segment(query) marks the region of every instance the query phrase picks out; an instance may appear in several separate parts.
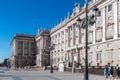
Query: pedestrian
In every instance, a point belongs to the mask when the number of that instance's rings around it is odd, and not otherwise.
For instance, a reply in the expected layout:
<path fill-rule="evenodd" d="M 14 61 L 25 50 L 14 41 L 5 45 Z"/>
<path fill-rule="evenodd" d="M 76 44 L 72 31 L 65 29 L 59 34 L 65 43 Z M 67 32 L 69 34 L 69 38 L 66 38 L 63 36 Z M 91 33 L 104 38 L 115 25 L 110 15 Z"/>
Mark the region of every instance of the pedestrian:
<path fill-rule="evenodd" d="M 117 69 L 117 75 L 119 79 L 120 77 L 120 64 Z"/>
<path fill-rule="evenodd" d="M 118 66 L 115 66 L 114 68 L 114 72 L 113 77 L 114 75 L 114 80 L 116 80 L 118 78 L 117 74 L 117 70 Z"/>
<path fill-rule="evenodd" d="M 110 74 L 110 80 L 113 79 L 114 80 L 114 75 L 113 77 L 114 72 L 114 69 L 112 65 L 110 68 L 110 72 L 109 70 Z"/>
<path fill-rule="evenodd" d="M 107 65 L 105 65 L 104 72 L 105 79 L 106 78 L 108 78 L 108 73 L 109 69 Z"/>

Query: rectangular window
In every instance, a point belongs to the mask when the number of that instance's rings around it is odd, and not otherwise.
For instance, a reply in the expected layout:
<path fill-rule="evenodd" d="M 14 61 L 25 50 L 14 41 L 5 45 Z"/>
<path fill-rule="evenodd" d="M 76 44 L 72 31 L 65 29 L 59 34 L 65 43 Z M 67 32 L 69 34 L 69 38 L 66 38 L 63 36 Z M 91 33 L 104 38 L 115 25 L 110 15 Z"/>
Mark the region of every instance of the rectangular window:
<path fill-rule="evenodd" d="M 60 38 L 60 33 L 58 35 Z"/>
<path fill-rule="evenodd" d="M 83 44 L 85 43 L 85 35 L 82 35 L 81 38 L 82 45 Z"/>
<path fill-rule="evenodd" d="M 113 60 L 113 51 L 112 50 L 108 50 L 106 53 L 107 58 L 107 62 L 111 63 Z"/>
<path fill-rule="evenodd" d="M 107 26 L 106 31 L 107 29 L 106 34 L 107 34 L 106 37 L 107 40 L 112 39 L 113 39 L 113 25 L 109 25 L 111 26 Z"/>
<path fill-rule="evenodd" d="M 61 35 L 64 35 L 64 31 L 60 32 L 63 34 Z"/>
<path fill-rule="evenodd" d="M 97 52 L 97 59 L 96 57 L 97 61 L 101 61 L 101 52 L 99 52 L 101 51 Z"/>
<path fill-rule="evenodd" d="M 102 40 L 102 29 L 98 29 L 96 34 L 97 34 L 96 38 L 97 36 L 97 42 L 103 41 Z"/>
<path fill-rule="evenodd" d="M 55 38 L 57 38 L 57 35 L 55 35 Z"/>
<path fill-rule="evenodd" d="M 71 29 L 72 32 L 72 26 L 70 27 Z"/>
<path fill-rule="evenodd" d="M 68 29 L 66 29 L 66 33 L 68 33 Z"/>
<path fill-rule="evenodd" d="M 101 15 L 101 11 L 98 11 L 98 17 L 102 16 Z"/>
<path fill-rule="evenodd" d="M 112 5 L 111 3 L 108 7 L 108 12 L 112 10 Z"/>
<path fill-rule="evenodd" d="M 97 52 L 97 62 L 99 60 L 99 56 Z"/>
<path fill-rule="evenodd" d="M 93 41 L 93 32 L 89 32 L 88 37 L 88 43 L 90 43 L 90 45 Z"/>

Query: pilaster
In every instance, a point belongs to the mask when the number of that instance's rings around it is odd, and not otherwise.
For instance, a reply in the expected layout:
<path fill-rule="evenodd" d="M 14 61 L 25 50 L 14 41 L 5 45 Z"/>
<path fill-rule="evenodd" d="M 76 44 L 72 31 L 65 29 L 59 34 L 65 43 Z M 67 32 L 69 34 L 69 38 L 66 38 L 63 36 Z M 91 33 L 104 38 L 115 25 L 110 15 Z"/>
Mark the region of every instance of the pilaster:
<path fill-rule="evenodd" d="M 75 25 L 73 23 L 72 27 L 73 31 L 73 46 L 74 46 L 76 41 L 74 40 L 76 40 L 75 35 Z"/>
<path fill-rule="evenodd" d="M 66 28 L 64 31 L 64 52 L 66 49 Z"/>
<path fill-rule="evenodd" d="M 70 47 L 70 27 L 68 27 L 68 47 Z"/>
<path fill-rule="evenodd" d="M 113 14 L 114 16 L 113 15 L 114 19 L 114 39 L 117 39 L 118 37 L 118 2 L 117 1 L 113 3 Z"/>
<path fill-rule="evenodd" d="M 103 13 L 102 19 L 103 23 L 102 21 L 103 25 L 103 36 L 102 41 L 104 42 L 105 41 L 106 33 L 106 7 L 102 9 L 102 13 L 103 11 L 102 15 Z"/>

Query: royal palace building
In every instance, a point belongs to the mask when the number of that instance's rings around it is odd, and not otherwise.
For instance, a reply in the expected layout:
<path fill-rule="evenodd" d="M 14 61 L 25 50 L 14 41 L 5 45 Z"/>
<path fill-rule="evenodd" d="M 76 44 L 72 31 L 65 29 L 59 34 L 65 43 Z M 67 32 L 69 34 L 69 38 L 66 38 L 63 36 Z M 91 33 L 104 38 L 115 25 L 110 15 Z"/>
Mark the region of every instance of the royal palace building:
<path fill-rule="evenodd" d="M 96 23 L 93 25 L 88 27 L 88 62 L 89 66 L 104 66 L 107 64 L 109 64 L 115 66 L 119 64 L 120 64 L 120 0 L 92 0 L 88 5 L 88 16 L 92 15 L 93 11 L 93 7 L 96 6 L 100 9 L 99 10 L 97 17 Z M 51 40 L 52 43 L 55 44 L 55 48 L 52 52 L 51 54 L 53 54 L 53 66 L 60 67 L 62 63 L 64 66 L 65 67 L 73 67 L 71 66 L 77 67 L 84 66 L 85 62 L 84 63 L 85 55 L 85 29 L 83 28 L 81 28 L 80 24 L 77 23 L 77 19 L 80 18 L 82 19 L 85 18 L 85 6 L 84 6 L 81 8 L 79 4 L 76 4 L 71 15 L 68 12 L 68 16 L 51 30 L 50 34 Z"/>
<path fill-rule="evenodd" d="M 27 66 L 34 66 L 36 63 L 36 47 L 35 36 L 28 35 L 22 34 L 15 34 L 12 40 L 10 46 L 11 44 L 11 55 L 10 62 L 11 68 L 23 68 Z"/>
<path fill-rule="evenodd" d="M 50 63 L 50 53 L 51 51 L 52 56 L 53 66 L 59 68 L 64 67 L 68 68 L 72 67 L 79 68 L 85 65 L 85 37 L 85 28 L 82 28 L 81 24 L 83 23 L 77 23 L 78 18 L 83 19 L 85 18 L 85 4 L 82 8 L 78 3 L 76 3 L 74 8 L 72 14 L 68 13 L 67 17 L 48 32 L 43 30 L 38 30 L 36 37 L 27 36 L 25 35 L 15 35 L 11 43 L 11 51 L 12 55 L 10 59 L 11 63 L 11 65 L 13 65 L 16 67 L 22 65 L 20 66 L 34 65 L 34 62 L 37 66 L 41 66 L 49 65 Z M 97 14 L 96 20 L 94 25 L 89 25 L 88 30 L 88 65 L 91 66 L 104 66 L 107 64 L 115 66 L 120 64 L 120 0 L 92 0 L 88 5 L 88 16 L 91 16 L 93 13 L 93 9 L 96 5 L 99 10 Z M 49 51 L 50 43 L 54 44 L 55 45 L 53 50 Z"/>
<path fill-rule="evenodd" d="M 36 65 L 40 67 L 46 66 L 50 65 L 50 54 L 49 50 L 50 40 L 49 31 L 41 30 L 38 29 L 38 32 L 35 38 L 36 42 L 37 50 L 36 61 Z"/>

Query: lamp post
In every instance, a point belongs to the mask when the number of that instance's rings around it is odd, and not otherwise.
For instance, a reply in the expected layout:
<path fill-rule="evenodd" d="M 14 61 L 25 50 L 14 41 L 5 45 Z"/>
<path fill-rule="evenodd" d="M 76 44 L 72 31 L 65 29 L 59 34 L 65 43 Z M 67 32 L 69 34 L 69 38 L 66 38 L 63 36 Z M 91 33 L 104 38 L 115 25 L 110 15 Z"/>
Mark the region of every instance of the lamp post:
<path fill-rule="evenodd" d="M 44 70 L 47 70 L 46 58 L 46 50 L 45 49 L 41 50 L 43 51 L 44 61 L 44 68 L 45 66 Z"/>
<path fill-rule="evenodd" d="M 85 68 L 84 73 L 84 80 L 89 80 L 88 69 L 88 25 L 93 25 L 94 24 L 96 19 L 98 18 L 96 18 L 96 14 L 98 10 L 99 9 L 95 6 L 93 10 L 94 12 L 95 10 L 95 14 L 91 15 L 93 16 L 88 16 L 88 2 L 89 1 L 85 0 L 85 6 L 86 4 L 85 11 L 85 18 L 83 20 L 79 18 L 77 20 L 78 24 L 79 22 L 83 22 L 81 23 L 82 25 L 78 27 L 81 27 L 85 28 L 85 66 L 84 70 Z M 85 24 L 85 25 L 84 26 L 84 24 Z"/>
<path fill-rule="evenodd" d="M 47 58 L 46 53 L 49 51 L 46 50 L 47 48 L 44 43 L 45 43 L 45 36 L 44 35 L 46 34 L 45 27 L 42 34 L 43 38 L 43 48 L 42 52 L 43 50 L 44 62 L 44 68 L 45 66 L 44 70 L 47 70 L 47 59 L 46 61 Z"/>
<path fill-rule="evenodd" d="M 49 48 L 50 56 L 50 64 L 51 68 L 50 69 L 50 73 L 53 73 L 53 55 L 51 51 L 54 49 L 55 44 L 51 44 Z"/>

